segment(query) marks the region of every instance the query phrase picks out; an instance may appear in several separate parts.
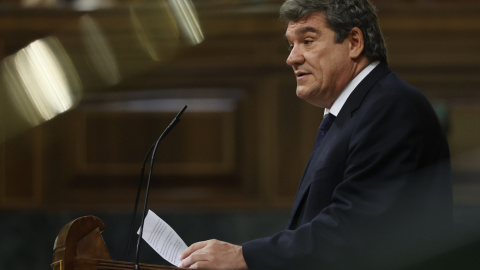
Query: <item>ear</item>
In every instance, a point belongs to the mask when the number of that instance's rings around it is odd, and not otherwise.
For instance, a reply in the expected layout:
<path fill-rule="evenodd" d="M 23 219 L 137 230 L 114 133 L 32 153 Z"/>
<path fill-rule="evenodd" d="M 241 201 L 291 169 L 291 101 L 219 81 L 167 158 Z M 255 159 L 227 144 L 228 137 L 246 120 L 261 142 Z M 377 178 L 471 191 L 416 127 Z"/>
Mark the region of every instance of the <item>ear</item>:
<path fill-rule="evenodd" d="M 361 29 L 357 27 L 353 27 L 348 37 L 349 43 L 349 54 L 352 59 L 356 59 L 361 56 L 364 49 L 364 40 L 363 33 Z"/>

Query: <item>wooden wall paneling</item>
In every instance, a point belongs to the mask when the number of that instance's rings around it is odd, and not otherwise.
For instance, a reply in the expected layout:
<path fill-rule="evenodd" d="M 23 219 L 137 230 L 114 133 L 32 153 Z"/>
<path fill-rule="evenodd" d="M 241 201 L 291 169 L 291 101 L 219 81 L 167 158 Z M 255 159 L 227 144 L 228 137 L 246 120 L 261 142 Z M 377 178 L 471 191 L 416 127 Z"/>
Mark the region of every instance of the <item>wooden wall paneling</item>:
<path fill-rule="evenodd" d="M 0 148 L 0 153 L 3 157 L 0 159 L 1 171 L 1 195 L 0 193 L 1 202 L 0 206 L 7 208 L 35 208 L 39 207 L 42 201 L 43 184 L 41 175 L 42 171 L 43 152 L 42 147 L 42 132 L 41 128 L 37 127 L 6 142 Z"/>
<path fill-rule="evenodd" d="M 236 105 L 229 111 L 195 111 L 195 106 L 191 106 L 192 111 L 186 111 L 178 125 L 161 144 L 157 156 L 152 185 L 158 196 L 152 197 L 152 202 L 160 205 L 169 204 L 213 203 L 220 206 L 220 201 L 227 199 L 234 205 L 248 197 L 252 191 L 256 194 L 256 179 L 250 179 L 257 165 L 251 157 L 247 158 L 245 152 L 250 152 L 254 145 L 249 145 L 245 138 L 256 130 L 248 127 L 244 114 L 252 110 L 244 108 L 244 101 L 235 100 Z M 90 206 L 98 204 L 121 206 L 130 204 L 133 199 L 127 193 L 133 194 L 136 188 L 144 155 L 176 113 L 170 112 L 148 112 L 102 111 L 101 106 L 93 110 L 82 109 L 82 105 L 65 117 L 63 123 L 58 122 L 57 128 L 69 130 L 71 141 L 67 142 L 55 137 L 51 138 L 50 152 L 64 144 L 72 144 L 63 154 L 71 158 L 64 160 L 72 164 L 67 165 L 59 178 L 54 177 L 53 183 L 62 183 L 55 189 L 65 194 L 55 203 Z M 56 164 L 49 163 L 48 175 L 54 175 Z"/>
<path fill-rule="evenodd" d="M 280 177 L 278 169 L 280 156 L 283 152 L 279 140 L 279 132 L 278 128 L 279 122 L 279 96 L 277 80 L 275 76 L 270 75 L 260 82 L 258 88 L 260 104 L 258 110 L 258 116 L 256 119 L 258 127 L 258 152 L 256 156 L 259 167 L 260 193 L 263 199 L 267 204 L 275 199 L 278 188 L 278 178 Z"/>
<path fill-rule="evenodd" d="M 81 13 L 70 10 L 40 9 L 23 9 L 14 8 L 2 10 L 2 16 L 0 16 L 0 38 L 4 43 L 4 56 L 13 54 L 33 41 L 50 35 L 61 30 L 68 32 L 68 28 L 73 26 L 76 19 L 83 13 Z"/>
<path fill-rule="evenodd" d="M 468 31 L 447 31 L 444 29 L 434 29 L 436 30 L 391 31 L 388 32 L 388 44 L 389 56 L 392 64 L 400 67 L 409 66 L 425 68 L 432 67 L 476 67 L 480 62 L 480 56 L 476 53 L 480 40 L 478 34 L 480 30 Z"/>
<path fill-rule="evenodd" d="M 44 131 L 44 138 L 43 142 L 44 154 L 43 171 L 42 176 L 44 183 L 44 200 L 42 206 L 48 209 L 64 209 L 70 207 L 74 208 L 73 206 L 78 203 L 70 201 L 71 195 L 69 183 L 75 175 L 76 170 L 75 166 L 78 152 L 77 138 L 81 133 L 80 120 L 74 111 L 70 111 L 55 118 L 43 125 Z M 89 202 L 90 198 L 85 195 L 84 202 Z"/>
<path fill-rule="evenodd" d="M 296 191 L 296 187 L 295 183 L 298 179 L 296 173 L 297 161 L 302 159 L 301 154 L 299 151 L 301 143 L 302 126 L 303 122 L 300 113 L 301 102 L 296 95 L 296 84 L 295 79 L 292 75 L 293 71 L 289 70 L 288 76 L 281 76 L 277 74 L 275 89 L 278 95 L 277 102 L 279 109 L 276 131 L 278 135 L 279 139 L 277 147 L 279 148 L 280 155 L 278 161 L 277 173 L 279 177 L 277 180 L 276 201 L 281 200 L 283 196 L 290 196 L 294 195 Z"/>
<path fill-rule="evenodd" d="M 260 189 L 266 205 L 277 207 L 290 207 L 305 165 L 308 160 L 319 125 L 322 119 L 323 110 L 315 107 L 298 98 L 295 93 L 296 83 L 291 71 L 287 69 L 283 73 L 274 72 L 259 82 L 259 98 L 260 102 L 258 122 L 259 130 L 258 136 L 259 144 L 257 157 L 260 168 L 259 175 L 261 185 Z"/>
<path fill-rule="evenodd" d="M 241 190 L 245 195 L 245 203 L 254 205 L 263 200 L 260 185 L 261 187 L 262 178 L 260 174 L 261 164 L 259 161 L 259 148 L 262 147 L 259 137 L 263 129 L 258 120 L 264 112 L 263 105 L 263 101 L 261 98 L 261 92 L 254 86 L 246 87 L 246 97 L 242 102 L 241 111 L 238 122 L 242 125 L 239 126 L 237 140 L 236 144 L 239 150 L 237 151 L 240 164 L 237 164 L 238 172 L 244 184 Z"/>
<path fill-rule="evenodd" d="M 470 206 L 480 204 L 480 186 L 478 176 L 480 172 L 480 165 L 479 161 L 480 153 L 480 102 L 476 99 L 468 100 L 466 99 L 450 104 L 450 123 L 449 138 L 451 154 L 451 161 L 454 172 L 453 198 L 456 205 L 466 205 Z"/>
<path fill-rule="evenodd" d="M 214 13 L 207 10 L 199 10 L 206 38 L 205 42 L 195 47 L 181 47 L 173 60 L 124 81 L 115 87 L 104 89 L 105 93 L 133 92 L 146 89 L 197 88 L 240 88 L 245 94 L 234 111 L 219 113 L 187 112 L 179 125 L 167 139 L 161 150 L 169 155 L 159 155 L 155 175 L 159 180 L 154 182 L 152 204 L 175 207 L 232 207 L 289 206 L 309 154 L 323 112 L 295 97 L 295 81 L 284 61 L 287 55 L 282 38 L 284 27 L 278 22 L 276 10 L 254 13 L 228 11 Z M 13 201 L 20 197 L 25 207 L 68 208 L 129 207 L 133 199 L 144 154 L 173 113 L 148 113 L 140 114 L 84 111 L 80 109 L 59 116 L 44 124 L 36 132 L 28 132 L 14 144 L 2 146 L 0 193 L 2 207 L 15 207 Z M 410 83 L 416 86 L 433 101 L 440 100 L 451 106 L 454 131 L 450 136 L 452 153 L 457 154 L 476 146 L 474 124 L 479 115 L 476 109 L 479 98 L 480 79 L 478 75 L 480 60 L 478 52 L 480 24 L 477 5 L 436 6 L 416 3 L 391 4 L 379 4 L 380 23 L 386 35 L 391 67 Z M 72 47 L 78 39 L 68 29 L 68 25 L 79 17 L 77 12 L 44 11 L 18 11 L 13 15 L 4 13 L 0 20 L 0 40 L 5 54 L 11 53 L 36 38 L 44 36 L 66 25 L 65 41 Z M 23 184 L 29 187 L 20 194 L 5 176 L 20 168 L 19 163 L 27 164 L 20 173 Z M 117 10 L 110 14 L 106 10 L 104 18 L 108 31 L 122 35 L 116 25 L 107 25 L 123 14 L 126 10 Z M 132 44 L 124 44 L 126 54 Z M 35 185 L 41 185 L 44 190 L 36 191 Z M 174 145 L 181 145 L 176 152 L 172 151 Z M 463 100 L 471 102 L 465 108 Z M 131 65 L 142 65 L 140 60 Z M 145 130 L 135 134 L 134 129 Z"/>
<path fill-rule="evenodd" d="M 83 137 L 78 144 L 79 148 L 78 168 L 85 173 L 98 173 L 104 171 L 110 171 L 120 174 L 136 174 L 141 166 L 144 155 L 173 118 L 172 113 L 134 113 L 114 112 L 112 113 L 85 113 Z M 227 173 L 231 173 L 233 167 L 235 152 L 234 141 L 236 141 L 234 129 L 235 123 L 234 113 L 196 113 L 191 115 L 183 115 L 181 122 L 159 145 L 157 159 L 157 173 L 165 175 L 191 175 L 206 174 L 210 175 Z"/>
<path fill-rule="evenodd" d="M 480 171 L 480 162 L 470 154 L 480 152 L 480 102 L 477 100 L 463 100 L 451 104 L 450 113 L 450 118 L 454 120 L 450 123 L 451 125 L 449 134 L 449 138 L 451 147 L 451 153 L 454 158 L 452 160 L 452 166 L 458 170 L 463 171 Z"/>
<path fill-rule="evenodd" d="M 5 150 L 3 145 L 0 145 L 0 208 L 2 208 L 5 203 L 5 187 L 6 183 L 5 170 Z M 4 41 L 0 39 L 0 59 L 4 59 Z M 0 128 L 0 142 L 4 142 L 6 138 L 6 131 L 2 128 Z M 1 106 L 0 111 L 0 117 L 2 118 L 5 113 L 3 108 L 5 107 L 3 103 L 4 102 L 0 103 Z M 0 93 L 0 94 L 3 99 L 4 95 Z"/>
<path fill-rule="evenodd" d="M 306 164 L 310 156 L 319 125 L 323 117 L 323 109 L 315 107 L 303 100 L 299 99 L 296 95 L 296 83 L 291 71 L 287 74 L 277 75 L 279 97 L 279 124 L 278 128 L 279 132 L 281 152 L 278 169 L 280 177 L 278 180 L 278 187 L 276 201 L 280 206 L 290 206 L 292 202 Z"/>
<path fill-rule="evenodd" d="M 398 72 L 402 77 L 432 98 L 441 98 L 451 100 L 466 97 L 478 98 L 477 90 L 480 86 L 480 80 L 477 75 L 480 70 L 480 55 L 476 52 L 480 42 L 480 20 L 478 16 L 478 6 L 462 4 L 454 5 L 419 5 L 381 6 L 379 15 L 382 28 L 386 38 L 390 65 L 394 71 Z"/>
<path fill-rule="evenodd" d="M 6 176 L 6 168 L 5 163 L 6 157 L 5 144 L 0 145 L 0 208 L 1 208 L 5 207 L 6 199 L 6 191 L 5 193 L 7 181 Z M 3 143 L 4 141 L 5 135 L 3 129 L 2 129 L 0 134 L 0 138 Z"/>
<path fill-rule="evenodd" d="M 5 202 L 5 187 L 6 183 L 5 170 L 5 150 L 3 146 L 1 147 L 0 148 L 0 208 L 2 208 Z M 2 141 L 3 141 L 4 136 L 3 131 L 3 129 L 0 134 Z"/>

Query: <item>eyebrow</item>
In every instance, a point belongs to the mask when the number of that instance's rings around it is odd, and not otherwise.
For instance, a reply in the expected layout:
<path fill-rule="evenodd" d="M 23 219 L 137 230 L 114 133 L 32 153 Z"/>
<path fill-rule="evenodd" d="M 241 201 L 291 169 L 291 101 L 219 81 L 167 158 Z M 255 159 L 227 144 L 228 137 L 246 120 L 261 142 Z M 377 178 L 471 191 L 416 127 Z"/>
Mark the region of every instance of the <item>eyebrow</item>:
<path fill-rule="evenodd" d="M 319 30 L 315 28 L 310 26 L 305 26 L 307 27 L 300 28 L 295 31 L 295 34 L 298 35 L 302 35 L 309 32 L 319 34 L 320 32 Z M 285 33 L 284 38 L 288 43 L 288 38 Z"/>
<path fill-rule="evenodd" d="M 307 26 L 296 30 L 296 34 L 304 34 L 310 32 L 317 33 L 318 35 L 319 31 L 319 30 L 315 28 L 310 26 Z"/>

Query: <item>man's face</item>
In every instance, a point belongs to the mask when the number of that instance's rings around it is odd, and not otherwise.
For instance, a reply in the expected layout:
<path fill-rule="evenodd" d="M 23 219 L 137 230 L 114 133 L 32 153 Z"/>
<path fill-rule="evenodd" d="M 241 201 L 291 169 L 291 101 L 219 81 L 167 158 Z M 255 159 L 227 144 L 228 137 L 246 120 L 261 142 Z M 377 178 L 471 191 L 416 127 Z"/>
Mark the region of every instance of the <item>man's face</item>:
<path fill-rule="evenodd" d="M 335 43 L 334 39 L 335 35 L 334 31 L 326 26 L 324 13 L 314 13 L 296 22 L 290 21 L 285 34 L 291 51 L 286 63 L 292 67 L 296 77 L 297 83 L 296 92 L 297 96 L 316 106 L 324 108 L 330 108 L 336 99 L 351 79 L 353 70 L 352 61 L 349 56 L 349 47 L 348 38 L 341 43 Z"/>

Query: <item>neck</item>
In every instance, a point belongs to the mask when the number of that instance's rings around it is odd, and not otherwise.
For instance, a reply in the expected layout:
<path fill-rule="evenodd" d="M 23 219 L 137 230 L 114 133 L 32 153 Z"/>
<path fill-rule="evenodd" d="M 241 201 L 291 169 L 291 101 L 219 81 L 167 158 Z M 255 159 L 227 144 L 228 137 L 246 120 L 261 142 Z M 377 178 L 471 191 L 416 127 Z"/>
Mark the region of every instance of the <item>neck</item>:
<path fill-rule="evenodd" d="M 358 61 L 354 61 L 353 75 L 350 80 L 350 81 L 354 79 L 357 75 L 371 63 L 373 62 L 366 57 L 361 57 Z"/>
<path fill-rule="evenodd" d="M 341 90 L 337 92 L 334 97 L 330 102 L 330 104 L 326 104 L 326 106 L 320 106 L 324 108 L 330 109 L 333 104 L 338 97 L 349 83 L 364 69 L 372 62 L 367 58 L 363 56 L 357 59 L 354 59 L 350 67 L 350 69 L 345 75 L 344 79 L 338 81 L 340 82 L 341 81 L 341 83 L 337 85 L 337 89 Z"/>

